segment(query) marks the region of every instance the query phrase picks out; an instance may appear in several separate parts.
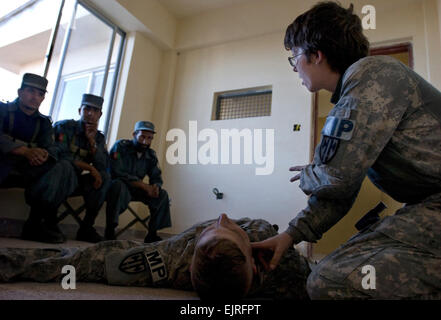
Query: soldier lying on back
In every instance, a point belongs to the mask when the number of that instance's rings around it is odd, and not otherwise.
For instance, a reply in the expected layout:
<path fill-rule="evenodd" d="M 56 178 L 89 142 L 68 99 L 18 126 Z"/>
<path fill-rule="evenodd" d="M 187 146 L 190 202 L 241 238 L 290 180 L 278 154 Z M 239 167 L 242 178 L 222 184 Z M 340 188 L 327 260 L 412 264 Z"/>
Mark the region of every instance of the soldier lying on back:
<path fill-rule="evenodd" d="M 273 225 L 263 220 L 239 219 L 235 221 L 229 219 L 225 213 L 216 220 L 210 220 L 196 225 L 175 236 L 162 241 L 145 244 L 136 241 L 122 240 L 107 241 L 85 248 L 62 248 L 40 249 L 0 248 L 0 282 L 6 282 L 22 280 L 44 282 L 55 281 L 60 282 L 65 275 L 61 272 L 64 265 L 71 265 L 75 267 L 77 281 L 88 282 L 104 282 L 112 285 L 165 287 L 186 290 L 195 289 L 202 299 L 226 299 L 248 297 L 255 297 L 277 299 L 307 299 L 306 280 L 310 272 L 308 261 L 292 248 L 287 251 L 278 268 L 268 273 L 264 272 L 258 260 L 252 256 L 250 241 L 259 241 L 278 234 Z"/>

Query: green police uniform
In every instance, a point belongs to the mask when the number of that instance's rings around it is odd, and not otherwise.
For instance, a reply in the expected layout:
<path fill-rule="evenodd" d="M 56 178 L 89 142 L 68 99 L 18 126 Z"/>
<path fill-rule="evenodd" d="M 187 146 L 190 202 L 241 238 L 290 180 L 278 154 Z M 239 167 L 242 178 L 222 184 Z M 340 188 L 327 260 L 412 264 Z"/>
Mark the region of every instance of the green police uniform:
<path fill-rule="evenodd" d="M 336 106 L 330 111 L 322 132 L 321 142 L 316 148 L 313 163 L 301 171 L 300 188 L 309 196 L 308 206 L 291 221 L 287 230 L 296 243 L 303 241 L 315 242 L 350 210 L 366 174 L 376 186 L 396 200 L 407 204 L 395 214 L 367 227 L 319 263 L 308 280 L 308 291 L 312 298 L 377 298 L 384 299 L 430 297 L 441 290 L 441 194 L 441 93 L 413 71 L 395 59 L 385 56 L 375 56 L 362 59 L 350 66 L 342 76 L 332 99 Z M 376 271 L 376 290 L 364 285 L 362 269 L 366 265 L 372 265 Z"/>

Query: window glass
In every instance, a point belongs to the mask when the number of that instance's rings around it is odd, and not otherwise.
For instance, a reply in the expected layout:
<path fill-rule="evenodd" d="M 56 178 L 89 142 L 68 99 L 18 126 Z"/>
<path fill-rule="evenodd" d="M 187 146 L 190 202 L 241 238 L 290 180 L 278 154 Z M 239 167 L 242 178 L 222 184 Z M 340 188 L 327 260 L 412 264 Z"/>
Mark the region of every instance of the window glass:
<path fill-rule="evenodd" d="M 85 92 L 87 90 L 90 79 L 90 76 L 86 75 L 81 77 L 64 79 L 61 89 L 61 98 L 59 110 L 59 114 L 57 116 L 57 120 L 72 119 L 79 120 L 79 115 L 78 110 L 81 104 L 82 95 L 81 92 Z"/>

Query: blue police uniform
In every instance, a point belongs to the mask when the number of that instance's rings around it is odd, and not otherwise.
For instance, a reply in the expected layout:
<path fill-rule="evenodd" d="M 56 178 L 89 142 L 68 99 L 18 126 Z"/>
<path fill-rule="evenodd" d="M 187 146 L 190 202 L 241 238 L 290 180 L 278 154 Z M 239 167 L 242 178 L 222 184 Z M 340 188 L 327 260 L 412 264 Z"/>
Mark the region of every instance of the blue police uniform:
<path fill-rule="evenodd" d="M 110 152 L 110 158 L 112 178 L 112 184 L 108 192 L 106 213 L 107 223 L 107 230 L 113 230 L 118 224 L 118 219 L 119 215 L 126 210 L 130 201 L 141 201 L 148 206 L 150 211 L 149 230 L 149 235 L 155 235 L 156 231 L 171 226 L 170 210 L 168 193 L 163 189 L 161 189 L 163 183 L 155 151 L 149 148 L 142 153 L 137 149 L 134 140 L 120 140 L 115 143 Z M 152 198 L 147 195 L 145 191 L 133 187 L 130 183 L 134 181 L 142 181 L 147 174 L 151 185 L 157 185 L 160 189 L 159 198 Z"/>
<path fill-rule="evenodd" d="M 9 103 L 0 103 L 0 186 L 4 188 L 19 187 L 25 187 L 25 202 L 32 207 L 30 215 L 23 228 L 22 237 L 26 239 L 55 243 L 63 242 L 65 238 L 56 226 L 57 207 L 70 191 L 69 186 L 64 176 L 69 174 L 69 168 L 66 168 L 67 162 L 57 162 L 58 158 L 57 150 L 54 144 L 52 123 L 50 117 L 44 116 L 38 110 L 29 116 L 20 109 L 20 97 L 14 101 Z M 12 154 L 13 150 L 24 146 L 30 148 L 38 148 L 46 150 L 50 156 L 42 165 L 32 166 L 25 157 Z M 26 86 L 45 92 L 47 80 L 37 75 L 27 73 L 23 77 L 21 90 L 26 90 Z"/>
<path fill-rule="evenodd" d="M 48 163 L 54 164 L 54 161 L 50 161 L 40 166 L 31 166 L 26 158 L 10 154 L 11 151 L 22 146 L 46 149 L 49 153 L 51 159 L 56 160 L 56 154 L 51 147 L 53 143 L 53 135 L 51 122 L 49 117 L 43 115 L 37 111 L 31 115 L 27 115 L 18 107 L 18 97 L 14 102 L 6 103 L 0 103 L 0 151 L 1 155 L 0 162 L 0 184 L 4 183 L 9 186 L 14 181 L 6 181 L 10 175 L 22 175 L 24 179 L 22 183 L 29 182 L 29 178 L 34 178 L 40 175 L 49 169 Z"/>
<path fill-rule="evenodd" d="M 110 175 L 108 171 L 109 162 L 109 158 L 106 147 L 104 134 L 97 132 L 95 139 L 96 145 L 96 151 L 93 155 L 90 150 L 91 146 L 85 134 L 84 123 L 80 120 L 64 120 L 54 123 L 55 141 L 59 154 L 60 159 L 67 160 L 77 173 L 70 177 L 70 183 L 74 191 L 73 194 L 81 194 L 84 198 L 86 209 L 86 214 L 79 232 L 83 229 L 92 229 L 97 215 L 106 198 L 106 194 L 111 182 Z M 82 161 L 92 165 L 100 174 L 102 179 L 102 185 L 97 189 L 93 188 L 94 178 L 89 174 L 83 174 L 82 170 L 75 166 L 75 161 Z"/>

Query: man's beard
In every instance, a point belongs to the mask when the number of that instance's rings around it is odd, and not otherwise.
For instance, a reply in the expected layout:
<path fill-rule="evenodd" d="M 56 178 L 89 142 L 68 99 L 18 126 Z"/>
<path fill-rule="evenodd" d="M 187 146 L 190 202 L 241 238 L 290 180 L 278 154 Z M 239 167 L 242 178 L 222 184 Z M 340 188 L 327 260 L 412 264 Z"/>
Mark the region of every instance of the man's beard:
<path fill-rule="evenodd" d="M 133 140 L 135 147 L 136 151 L 139 152 L 146 152 L 150 147 L 151 146 L 140 144 L 137 140 Z"/>

